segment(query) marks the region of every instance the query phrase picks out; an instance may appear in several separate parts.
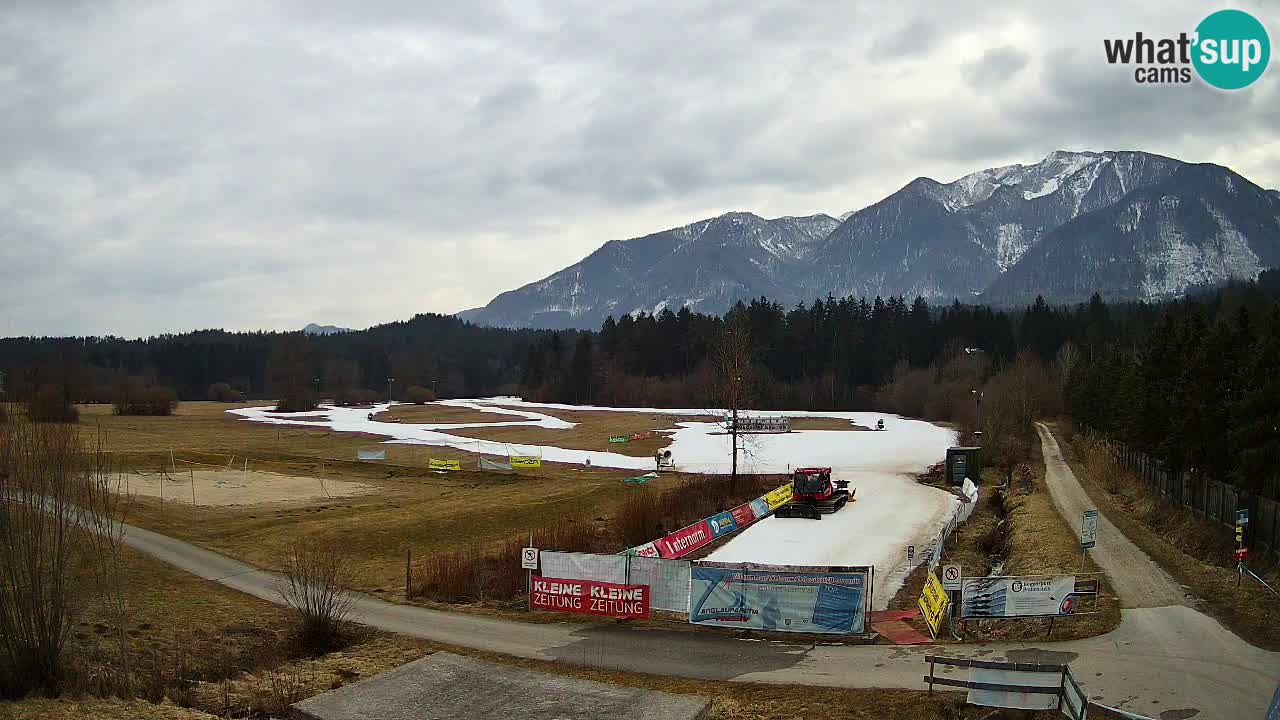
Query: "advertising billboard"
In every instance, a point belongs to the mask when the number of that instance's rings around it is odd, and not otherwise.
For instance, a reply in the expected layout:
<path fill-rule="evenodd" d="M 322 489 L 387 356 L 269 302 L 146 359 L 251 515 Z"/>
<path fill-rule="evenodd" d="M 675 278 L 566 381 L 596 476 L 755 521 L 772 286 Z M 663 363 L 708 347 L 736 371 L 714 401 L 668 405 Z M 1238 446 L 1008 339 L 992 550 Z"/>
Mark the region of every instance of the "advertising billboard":
<path fill-rule="evenodd" d="M 679 558 L 710 543 L 714 538 L 714 534 L 707 520 L 702 520 L 694 524 L 676 531 L 656 541 L 660 556 L 668 559 Z"/>
<path fill-rule="evenodd" d="M 1003 577 L 965 578 L 962 583 L 961 616 L 965 618 L 1001 618 L 1058 616 L 1072 614 L 1075 602 L 1074 592 L 1076 581 L 1075 576 L 1033 576 L 1029 577 Z"/>
<path fill-rule="evenodd" d="M 617 584 L 587 580 L 570 580 L 536 577 L 531 580 L 530 608 L 535 609 L 624 618 L 647 618 L 649 614 L 649 590 L 647 586 Z"/>
<path fill-rule="evenodd" d="M 741 565 L 718 563 L 694 563 L 691 574 L 689 618 L 693 624 L 774 631 L 829 634 L 863 634 L 866 630 L 866 613 L 871 584 L 871 569 L 863 567 L 792 567 Z"/>

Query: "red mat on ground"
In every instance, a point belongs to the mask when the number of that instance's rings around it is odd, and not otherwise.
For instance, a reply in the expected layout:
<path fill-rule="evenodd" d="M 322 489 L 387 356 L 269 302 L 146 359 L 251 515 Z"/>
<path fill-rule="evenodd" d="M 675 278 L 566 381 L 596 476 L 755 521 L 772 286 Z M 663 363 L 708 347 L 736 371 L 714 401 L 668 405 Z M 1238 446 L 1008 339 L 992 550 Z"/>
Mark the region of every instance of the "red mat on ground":
<path fill-rule="evenodd" d="M 872 611 L 870 614 L 870 622 L 873 623 L 911 619 L 919 616 L 920 610 L 917 608 L 906 610 L 894 610 Z"/>
<path fill-rule="evenodd" d="M 931 643 L 932 640 L 900 620 L 894 620 L 878 623 L 873 623 L 872 629 L 896 645 L 915 645 Z"/>

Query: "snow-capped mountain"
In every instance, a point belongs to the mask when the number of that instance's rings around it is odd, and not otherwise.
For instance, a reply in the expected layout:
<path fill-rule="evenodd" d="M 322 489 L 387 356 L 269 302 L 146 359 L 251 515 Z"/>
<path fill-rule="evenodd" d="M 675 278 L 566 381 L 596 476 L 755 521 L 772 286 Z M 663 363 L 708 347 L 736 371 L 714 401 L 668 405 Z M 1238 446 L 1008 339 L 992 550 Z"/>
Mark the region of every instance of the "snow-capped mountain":
<path fill-rule="evenodd" d="M 1280 266 L 1280 198 L 1226 168 L 1210 164 L 1185 166 L 1164 180 L 1125 194 L 1119 201 L 1076 218 L 1053 230 L 1015 266 L 995 280 L 983 296 L 994 302 L 1021 301 L 1040 293 L 1061 301 L 1080 301 L 1098 290 L 1113 298 L 1155 300 L 1181 296 L 1194 287 L 1219 284 L 1230 278 L 1256 278 L 1263 269 Z"/>
<path fill-rule="evenodd" d="M 1180 294 L 1191 286 L 1257 276 L 1260 269 L 1280 264 L 1280 192 L 1262 189 L 1222 166 L 1191 164 L 1147 152 L 1053 152 L 1036 164 L 1019 164 L 977 171 L 946 184 L 922 176 L 870 207 L 840 215 L 767 219 L 739 211 L 635 239 L 609 242 L 580 262 L 544 279 L 498 296 L 486 306 L 458 314 L 478 323 L 503 326 L 596 328 L 608 315 L 681 309 L 722 312 L 734 302 L 764 295 L 787 306 L 827 295 L 920 295 L 936 302 L 981 298 L 996 303 L 1023 303 L 1042 293 L 1054 301 L 1074 301 L 1099 291 L 1106 297 L 1154 299 Z"/>
<path fill-rule="evenodd" d="M 576 264 L 539 281 L 499 295 L 485 307 L 459 313 L 459 317 L 479 323 L 506 327 L 597 328 L 605 317 L 640 312 L 657 313 L 668 307 L 674 312 L 683 307 L 710 312 L 720 312 L 739 298 L 765 294 L 772 298 L 798 297 L 788 280 L 808 269 L 812 256 L 839 222 L 826 215 L 766 219 L 747 212 L 734 212 L 627 241 L 611 241 Z"/>

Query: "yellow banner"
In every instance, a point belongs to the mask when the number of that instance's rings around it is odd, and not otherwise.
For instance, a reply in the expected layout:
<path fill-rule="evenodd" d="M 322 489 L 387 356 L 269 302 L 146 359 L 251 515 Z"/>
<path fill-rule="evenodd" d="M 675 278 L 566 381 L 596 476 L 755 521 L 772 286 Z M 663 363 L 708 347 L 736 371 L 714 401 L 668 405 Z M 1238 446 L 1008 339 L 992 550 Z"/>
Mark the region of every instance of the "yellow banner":
<path fill-rule="evenodd" d="M 511 466 L 514 468 L 541 468 L 541 457 L 527 456 L 511 456 L 510 459 Z"/>
<path fill-rule="evenodd" d="M 776 509 L 788 503 L 792 498 L 792 483 L 788 483 L 767 493 L 763 497 L 771 511 Z"/>
<path fill-rule="evenodd" d="M 930 571 L 927 578 L 918 602 L 922 614 L 934 638 L 937 638 L 942 618 L 949 603 L 949 596 L 938 579 L 934 572 Z"/>
<path fill-rule="evenodd" d="M 432 458 L 429 461 L 429 469 L 434 470 L 461 470 L 460 460 L 444 460 Z"/>

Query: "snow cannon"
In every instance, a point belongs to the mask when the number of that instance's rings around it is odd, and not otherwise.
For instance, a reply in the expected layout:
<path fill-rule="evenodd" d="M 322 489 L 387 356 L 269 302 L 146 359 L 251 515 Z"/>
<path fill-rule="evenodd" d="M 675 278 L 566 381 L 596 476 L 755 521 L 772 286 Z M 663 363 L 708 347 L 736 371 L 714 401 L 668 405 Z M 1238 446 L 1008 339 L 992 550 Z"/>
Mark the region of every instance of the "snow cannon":
<path fill-rule="evenodd" d="M 798 468 L 793 474 L 791 501 L 777 510 L 773 515 L 780 518 L 798 518 L 820 520 L 824 514 L 829 514 L 839 511 L 849 500 L 853 499 L 857 489 L 849 490 L 848 481 L 840 480 L 832 481 L 830 467 Z"/>
<path fill-rule="evenodd" d="M 659 471 L 672 468 L 674 464 L 672 453 L 669 449 L 656 451 L 654 456 L 656 468 Z"/>

